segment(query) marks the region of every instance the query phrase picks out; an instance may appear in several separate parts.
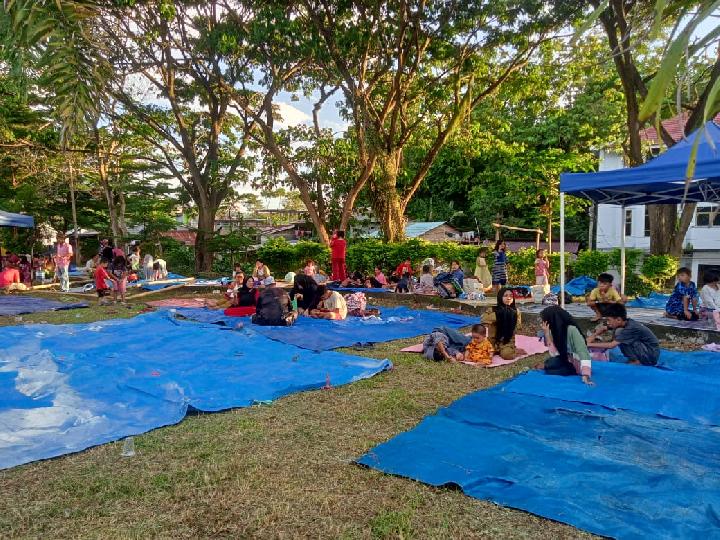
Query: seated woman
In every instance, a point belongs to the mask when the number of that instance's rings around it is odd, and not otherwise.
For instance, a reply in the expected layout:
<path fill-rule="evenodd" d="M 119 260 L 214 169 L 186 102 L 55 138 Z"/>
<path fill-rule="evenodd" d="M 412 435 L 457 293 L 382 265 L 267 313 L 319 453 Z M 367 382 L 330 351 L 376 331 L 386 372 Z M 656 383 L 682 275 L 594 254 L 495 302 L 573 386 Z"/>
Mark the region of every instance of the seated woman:
<path fill-rule="evenodd" d="M 514 297 L 511 290 L 504 287 L 499 290 L 497 297 L 497 305 L 492 308 L 483 314 L 481 322 L 488 328 L 488 340 L 492 343 L 496 353 L 506 360 L 510 360 L 526 352 L 516 348 L 515 339 L 515 333 L 518 326 L 521 322 L 521 318 L 520 313 L 516 306 Z"/>
<path fill-rule="evenodd" d="M 225 293 L 225 297 L 232 305 L 236 305 L 236 299 L 237 291 L 244 286 L 244 275 L 241 271 L 234 274 L 234 279 L 228 286 Z"/>
<path fill-rule="evenodd" d="M 559 306 L 550 306 L 541 311 L 541 326 L 546 344 L 549 350 L 550 357 L 545 361 L 543 367 L 546 374 L 567 376 L 572 375 L 581 375 L 583 383 L 590 385 L 594 384 L 591 380 L 592 363 L 590 354 L 585 339 L 576 323 L 570 314 Z"/>
<path fill-rule="evenodd" d="M 294 286 L 290 293 L 291 299 L 296 300 L 298 312 L 303 313 L 316 307 L 319 301 L 318 294 L 318 290 L 319 286 L 312 276 L 301 274 L 297 274 L 294 278 Z"/>
<path fill-rule="evenodd" d="M 466 348 L 472 339 L 451 328 L 445 327 L 437 327 L 423 340 L 423 356 L 429 360 L 454 362 L 463 361 Z"/>
<path fill-rule="evenodd" d="M 345 280 L 341 281 L 340 286 L 344 288 L 359 288 L 365 286 L 365 278 L 361 272 L 355 271 L 352 275 L 348 276 Z"/>
<path fill-rule="evenodd" d="M 284 289 L 276 287 L 274 278 L 270 276 L 263 280 L 264 290 L 259 294 L 256 312 L 252 318 L 252 323 L 263 326 L 291 326 L 297 318 L 297 311 L 293 311 L 289 294 Z"/>
<path fill-rule="evenodd" d="M 320 299 L 316 308 L 310 311 L 310 317 L 317 318 L 335 320 L 343 320 L 347 317 L 348 311 L 347 305 L 344 298 L 338 292 L 328 289 L 324 286 L 320 286 L 318 290 L 318 295 Z"/>
<path fill-rule="evenodd" d="M 255 314 L 259 295 L 259 289 L 255 288 L 254 283 L 254 277 L 247 277 L 242 285 L 234 288 L 234 294 L 231 299 L 232 306 L 225 310 L 225 315 L 234 316 L 249 316 Z M 237 278 L 245 275 L 241 273 L 238 273 Z"/>

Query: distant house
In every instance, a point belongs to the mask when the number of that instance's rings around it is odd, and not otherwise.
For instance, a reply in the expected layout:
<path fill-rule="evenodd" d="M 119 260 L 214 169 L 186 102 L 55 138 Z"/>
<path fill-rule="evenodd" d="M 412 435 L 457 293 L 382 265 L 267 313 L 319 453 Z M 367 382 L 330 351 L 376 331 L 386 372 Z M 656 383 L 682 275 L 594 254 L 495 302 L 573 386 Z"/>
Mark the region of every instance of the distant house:
<path fill-rule="evenodd" d="M 179 229 L 175 229 L 177 230 L 173 230 L 161 233 L 162 237 L 170 238 L 179 242 L 183 244 L 188 247 L 194 247 L 196 238 L 196 234 L 194 231 Z"/>
<path fill-rule="evenodd" d="M 405 228 L 405 236 L 409 239 L 417 238 L 432 242 L 438 242 L 449 241 L 460 242 L 462 239 L 462 234 L 460 230 L 450 225 L 446 222 L 408 222 Z M 379 238 L 382 231 L 376 230 L 362 236 L 366 238 Z"/>
<path fill-rule="evenodd" d="M 308 230 L 304 221 L 283 225 L 259 227 L 259 238 L 261 245 L 271 239 L 278 238 L 283 238 L 289 242 L 295 242 L 302 239 L 310 239 L 312 235 L 312 231 Z"/>
<path fill-rule="evenodd" d="M 680 261 L 681 265 L 689 267 L 696 282 L 702 283 L 704 272 L 709 269 L 720 269 L 720 205 L 713 203 L 704 203 L 698 205 L 683 242 L 686 252 Z M 635 205 L 626 207 L 598 204 L 596 243 L 596 249 L 605 250 L 620 247 L 622 233 L 625 237 L 625 245 L 629 248 L 635 248 L 649 251 L 650 243 L 650 223 L 647 205 Z M 675 141 L 679 141 L 683 136 L 688 114 L 684 113 L 662 122 L 663 127 Z M 625 168 L 623 157 L 616 153 L 601 151 L 599 171 Z M 661 141 L 654 126 L 640 132 L 642 142 L 649 146 L 652 155 L 657 155 L 662 151 Z M 713 119 L 716 124 L 720 124 L 720 114 Z"/>

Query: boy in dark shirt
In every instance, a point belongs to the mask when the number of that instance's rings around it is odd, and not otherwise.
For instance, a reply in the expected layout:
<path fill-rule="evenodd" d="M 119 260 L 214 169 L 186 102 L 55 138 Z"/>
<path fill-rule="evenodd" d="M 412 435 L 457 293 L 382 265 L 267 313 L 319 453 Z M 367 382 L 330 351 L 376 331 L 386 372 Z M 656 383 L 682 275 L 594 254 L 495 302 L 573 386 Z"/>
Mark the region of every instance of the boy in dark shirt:
<path fill-rule="evenodd" d="M 613 349 L 618 346 L 623 358 L 628 364 L 653 366 L 657 364 L 660 352 L 659 341 L 647 327 L 637 321 L 628 318 L 625 306 L 621 304 L 610 304 L 604 309 L 608 327 L 601 326 L 587 340 L 588 346 L 592 348 L 605 349 Z M 597 342 L 598 336 L 608 329 L 613 329 L 613 339 L 609 342 Z M 617 358 L 611 351 L 610 356 L 610 361 L 622 361 Z"/>

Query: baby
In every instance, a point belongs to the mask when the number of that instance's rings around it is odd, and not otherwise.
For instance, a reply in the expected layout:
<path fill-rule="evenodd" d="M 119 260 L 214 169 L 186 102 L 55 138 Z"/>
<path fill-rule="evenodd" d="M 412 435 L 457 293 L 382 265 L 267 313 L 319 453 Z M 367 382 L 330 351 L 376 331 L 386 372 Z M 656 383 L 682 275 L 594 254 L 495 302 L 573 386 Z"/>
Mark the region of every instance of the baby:
<path fill-rule="evenodd" d="M 477 363 L 488 366 L 492 363 L 494 353 L 494 349 L 491 343 L 487 338 L 488 331 L 486 326 L 482 324 L 474 324 L 471 330 L 471 340 L 466 348 L 463 361 Z"/>

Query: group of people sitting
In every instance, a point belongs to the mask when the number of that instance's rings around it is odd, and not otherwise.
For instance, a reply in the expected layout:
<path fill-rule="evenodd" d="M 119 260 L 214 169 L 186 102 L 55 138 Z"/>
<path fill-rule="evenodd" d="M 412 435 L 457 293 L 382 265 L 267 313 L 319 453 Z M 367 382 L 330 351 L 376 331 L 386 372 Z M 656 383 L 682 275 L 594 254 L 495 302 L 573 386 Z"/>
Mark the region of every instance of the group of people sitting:
<path fill-rule="evenodd" d="M 356 316 L 360 317 L 379 314 L 378 310 L 368 310 L 365 295 L 360 291 L 344 296 L 316 280 L 316 270 L 312 261 L 308 262 L 302 272 L 294 275 L 293 286 L 289 291 L 281 287 L 277 287 L 276 281 L 263 261 L 257 260 L 251 275 L 247 276 L 241 269 L 236 268 L 233 282 L 228 288 L 226 295 L 232 307 L 226 313 L 239 316 L 252 316 L 252 322 L 259 325 L 272 326 L 291 326 L 300 315 L 329 320 L 342 320 L 349 316 Z"/>

